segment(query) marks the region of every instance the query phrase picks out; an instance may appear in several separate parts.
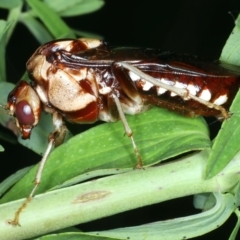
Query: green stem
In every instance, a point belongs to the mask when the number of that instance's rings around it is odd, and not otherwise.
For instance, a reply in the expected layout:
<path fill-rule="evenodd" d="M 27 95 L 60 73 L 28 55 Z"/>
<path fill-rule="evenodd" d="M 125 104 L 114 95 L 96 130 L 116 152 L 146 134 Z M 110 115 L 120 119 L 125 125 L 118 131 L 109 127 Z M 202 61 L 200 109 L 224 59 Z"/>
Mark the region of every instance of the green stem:
<path fill-rule="evenodd" d="M 23 200 L 14 201 L 0 206 L 0 231 L 4 239 L 23 239 L 86 222 L 112 215 L 132 209 L 185 196 L 206 192 L 218 192 L 223 193 L 231 191 L 239 181 L 238 173 L 240 170 L 240 154 L 219 174 L 212 179 L 204 180 L 203 175 L 208 155 L 205 151 L 179 161 L 173 162 L 157 167 L 151 167 L 144 170 L 134 170 L 130 172 L 113 176 L 106 177 L 74 186 L 50 192 L 36 196 L 20 216 L 20 221 L 21 227 L 13 227 L 5 222 L 14 217 L 14 212 L 19 208 Z"/>

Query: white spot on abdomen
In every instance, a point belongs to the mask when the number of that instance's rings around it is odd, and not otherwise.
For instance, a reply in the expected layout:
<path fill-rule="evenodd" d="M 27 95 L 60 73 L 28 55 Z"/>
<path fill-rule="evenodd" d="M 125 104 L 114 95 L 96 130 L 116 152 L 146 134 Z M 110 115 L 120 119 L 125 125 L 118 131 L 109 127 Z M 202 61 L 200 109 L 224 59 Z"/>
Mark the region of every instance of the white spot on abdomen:
<path fill-rule="evenodd" d="M 154 86 L 152 83 L 145 81 L 146 82 L 142 85 L 143 87 L 143 89 L 144 91 L 148 91 L 150 88 Z"/>
<path fill-rule="evenodd" d="M 178 81 L 175 81 L 173 87 L 175 87 L 179 89 L 186 89 L 186 84 L 182 83 Z M 177 96 L 177 94 L 173 92 L 171 92 L 170 96 L 172 97 Z"/>
<path fill-rule="evenodd" d="M 163 83 L 171 86 L 174 85 L 174 82 L 164 78 L 162 78 L 159 80 Z"/>
<path fill-rule="evenodd" d="M 195 96 L 196 96 L 196 91 L 197 93 L 196 88 L 193 84 L 188 84 L 187 89 L 189 92 L 191 94 Z"/>
<path fill-rule="evenodd" d="M 225 95 L 219 96 L 213 103 L 217 105 L 221 105 L 227 102 L 228 98 L 226 94 Z"/>
<path fill-rule="evenodd" d="M 130 77 L 132 81 L 136 81 L 140 80 L 140 77 L 134 73 L 130 71 L 129 72 L 129 77 Z"/>
<path fill-rule="evenodd" d="M 165 88 L 157 87 L 157 95 L 159 95 L 164 94 L 167 90 Z"/>
<path fill-rule="evenodd" d="M 177 96 L 177 94 L 173 92 L 171 92 L 170 96 L 172 97 Z"/>
<path fill-rule="evenodd" d="M 207 89 L 205 89 L 201 91 L 198 97 L 203 100 L 205 101 L 209 101 L 211 98 L 211 94 L 209 90 Z"/>
<path fill-rule="evenodd" d="M 173 86 L 177 88 L 183 89 L 186 88 L 186 84 L 176 81 Z"/>

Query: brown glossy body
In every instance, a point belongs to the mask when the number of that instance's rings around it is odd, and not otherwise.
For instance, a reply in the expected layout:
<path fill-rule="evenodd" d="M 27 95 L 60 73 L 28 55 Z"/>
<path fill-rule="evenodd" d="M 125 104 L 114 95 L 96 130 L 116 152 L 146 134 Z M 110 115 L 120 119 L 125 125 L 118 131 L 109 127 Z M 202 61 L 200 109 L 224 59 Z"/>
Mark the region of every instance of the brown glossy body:
<path fill-rule="evenodd" d="M 211 62 L 207 62 L 199 60 L 195 57 L 184 55 L 179 55 L 158 50 L 130 48 L 112 48 L 103 43 L 96 47 L 88 49 L 80 40 L 72 40 L 71 45 L 71 50 L 67 51 L 64 49 L 53 52 L 56 42 L 52 42 L 47 46 L 39 48 L 35 55 L 40 54 L 45 55 L 48 62 L 57 68 L 61 68 L 66 72 L 82 71 L 80 70 L 86 67 L 96 76 L 95 82 L 95 87 L 87 78 L 79 81 L 85 91 L 91 93 L 91 89 L 96 88 L 98 92 L 97 97 L 99 101 L 89 104 L 85 110 L 92 113 L 92 118 L 81 111 L 73 113 L 73 117 L 62 112 L 66 119 L 75 122 L 74 118 L 79 114 L 80 118 L 80 122 L 90 122 L 98 120 L 98 116 L 102 114 L 111 116 L 99 119 L 106 121 L 112 121 L 118 118 L 110 97 L 111 93 L 102 94 L 100 90 L 105 87 L 108 87 L 118 94 L 120 100 L 124 105 L 124 112 L 128 114 L 135 114 L 145 110 L 148 104 L 167 108 L 188 116 L 195 116 L 199 115 L 208 116 L 215 116 L 220 114 L 219 110 L 211 108 L 191 99 L 184 99 L 179 96 L 175 96 L 169 90 L 158 95 L 158 87 L 153 86 L 146 90 L 143 86 L 142 79 L 133 81 L 129 75 L 129 71 L 123 68 L 119 68 L 115 63 L 123 61 L 133 65 L 145 73 L 157 79 L 163 79 L 171 85 L 174 86 L 178 83 L 182 84 L 181 88 L 187 88 L 190 86 L 196 96 L 201 98 L 201 94 L 203 90 L 208 90 L 211 96 L 207 101 L 213 103 L 222 96 L 227 96 L 227 100 L 220 105 L 225 108 L 228 109 L 240 85 L 240 67 L 227 64 L 219 61 Z M 26 66 L 32 76 L 31 58 Z M 144 102 L 135 99 L 137 94 Z M 32 78 L 39 84 L 39 79 L 35 77 Z M 140 107 L 135 110 L 131 111 L 136 105 Z"/>
<path fill-rule="evenodd" d="M 113 48 L 98 40 L 92 39 L 80 39 L 76 40 L 63 40 L 51 42 L 39 47 L 27 63 L 27 69 L 32 80 L 31 86 L 24 84 L 24 91 L 20 91 L 22 87 L 17 86 L 9 96 L 9 107 L 14 114 L 18 113 L 16 120 L 25 138 L 29 138 L 32 128 L 38 123 L 42 109 L 52 114 L 56 112 L 69 121 L 75 123 L 90 123 L 100 120 L 109 122 L 119 120 L 119 111 L 114 100 L 114 96 L 119 99 L 121 110 L 125 114 L 136 114 L 144 111 L 152 105 L 162 107 L 189 116 L 216 116 L 222 114 L 225 119 L 229 116 L 223 113 L 230 105 L 240 86 L 240 67 L 227 64 L 219 61 L 211 62 L 202 61 L 193 56 L 182 55 L 150 49 L 126 48 Z M 126 63 L 157 80 L 157 85 L 153 84 L 120 65 L 120 61 Z M 16 107 L 24 104 L 17 105 L 23 100 L 30 106 L 32 116 L 26 116 L 26 123 L 24 123 L 24 111 Z M 179 95 L 161 86 L 162 82 L 178 90 L 184 89 L 186 95 Z M 28 123 L 31 118 L 31 124 Z M 19 124 L 18 118 L 21 119 Z"/>

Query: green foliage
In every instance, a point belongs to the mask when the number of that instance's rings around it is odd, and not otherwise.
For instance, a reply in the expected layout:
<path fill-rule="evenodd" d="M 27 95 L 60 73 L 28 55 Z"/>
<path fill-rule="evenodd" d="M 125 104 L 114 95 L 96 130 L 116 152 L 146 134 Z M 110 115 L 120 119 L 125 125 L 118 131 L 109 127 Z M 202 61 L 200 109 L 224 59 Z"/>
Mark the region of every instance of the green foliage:
<path fill-rule="evenodd" d="M 240 132 L 239 124 L 240 120 L 239 108 L 240 102 L 240 94 L 239 91 L 233 102 L 231 108 L 230 106 L 230 111 L 232 114 L 231 118 L 223 122 L 221 130 L 219 133 L 213 144 L 207 164 L 206 168 L 205 177 L 210 178 L 214 176 L 220 172 L 234 157 L 240 150 L 239 140 Z M 237 23 L 228 39 L 222 51 L 220 59 L 222 61 L 237 65 L 240 65 L 240 50 L 239 46 L 240 32 L 240 27 Z M 236 24 L 240 19 L 238 17 Z"/>
<path fill-rule="evenodd" d="M 136 160 L 130 140 L 123 134 L 124 130 L 121 122 L 103 124 L 71 138 L 53 151 L 50 155 L 43 172 L 42 181 L 36 195 L 20 217 L 21 227 L 12 227 L 5 223 L 11 218 L 24 200 L 13 201 L 28 196 L 33 186 L 32 181 L 36 172 L 37 166 L 20 170 L 0 184 L 1 203 L 0 208 L 0 233 L 7 239 L 24 239 L 41 235 L 40 239 L 159 239 L 160 234 L 165 239 L 177 239 L 190 238 L 202 235 L 215 229 L 226 221 L 233 212 L 237 215 L 238 221 L 229 239 L 235 240 L 240 224 L 240 215 L 237 208 L 240 204 L 239 178 L 240 160 L 238 139 L 239 133 L 237 108 L 239 101 L 237 96 L 231 109 L 233 116 L 223 124 L 223 128 L 216 139 L 211 150 L 212 143 L 209 139 L 207 125 L 202 117 L 193 119 L 183 117 L 163 109 L 153 108 L 145 113 L 134 116 L 126 116 L 129 124 L 133 130 L 136 143 L 144 160 L 145 170 L 133 170 Z M 90 13 L 100 8 L 103 4 L 103 0 L 70 0 L 66 1 L 30 0 L 23 1 L 17 0 L 0 1 L 0 7 L 8 9 L 9 13 L 6 20 L 0 20 L 0 104 L 6 104 L 7 95 L 14 86 L 6 81 L 5 62 L 5 48 L 18 22 L 23 23 L 41 44 L 52 39 L 67 37 L 76 37 L 79 33 L 89 37 L 95 34 L 72 29 L 65 23 L 61 17 L 71 16 Z M 132 209 L 194 194 L 200 194 L 195 196 L 195 206 L 205 210 L 200 214 L 142 225 L 129 228 L 113 229 L 108 231 L 83 233 L 76 229 L 67 227 L 90 221 Z M 48 135 L 53 129 L 51 121 L 51 116 L 43 114 L 40 124 L 34 129 L 31 139 L 26 141 L 18 140 L 23 144 L 34 151 L 40 154 L 46 149 Z M 238 49 L 239 33 L 238 19 L 237 24 L 222 53 L 221 60 L 239 65 L 240 61 Z M 159 166 L 154 165 L 170 158 L 195 150 L 199 151 L 175 161 Z M 0 113 L 0 122 L 4 125 L 12 121 L 8 115 Z M 6 135 L 3 139 L 10 139 Z"/>

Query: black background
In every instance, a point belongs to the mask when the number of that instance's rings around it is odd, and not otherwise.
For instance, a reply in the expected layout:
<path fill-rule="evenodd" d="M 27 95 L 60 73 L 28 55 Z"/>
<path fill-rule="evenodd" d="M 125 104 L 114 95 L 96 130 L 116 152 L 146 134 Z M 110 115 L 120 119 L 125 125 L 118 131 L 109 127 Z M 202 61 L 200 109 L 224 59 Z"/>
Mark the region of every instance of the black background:
<path fill-rule="evenodd" d="M 234 26 L 234 21 L 240 10 L 240 1 L 234 0 L 180 0 L 158 1 L 150 0 L 146 1 L 128 0 L 123 1 L 111 0 L 107 0 L 105 6 L 97 12 L 79 17 L 69 18 L 64 19 L 70 26 L 78 29 L 100 34 L 112 45 L 121 46 L 134 46 L 156 48 L 182 53 L 194 54 L 217 59 L 221 55 L 221 50 L 224 45 Z M 167 219 L 197 213 L 197 211 L 188 207 L 192 205 L 192 197 L 190 197 L 153 206 L 108 218 L 104 221 L 95 221 L 81 226 L 82 231 L 107 229 L 140 224 L 153 221 Z M 16 29 L 7 48 L 7 56 L 8 80 L 16 83 L 22 75 L 25 69 L 25 63 L 39 44 L 26 29 L 26 28 L 19 23 Z M 34 164 L 41 159 L 40 157 L 20 146 L 12 145 L 2 141 L 0 143 L 5 148 L 5 152 L 0 154 L 0 178 L 4 179 L 10 174 L 23 167 Z M 233 216 L 223 227 L 207 235 L 194 239 L 228 239 L 228 238 L 236 220 Z M 6 12 L 1 11 L 1 18 L 6 18 Z M 231 16 L 228 12 L 232 12 Z"/>

